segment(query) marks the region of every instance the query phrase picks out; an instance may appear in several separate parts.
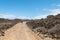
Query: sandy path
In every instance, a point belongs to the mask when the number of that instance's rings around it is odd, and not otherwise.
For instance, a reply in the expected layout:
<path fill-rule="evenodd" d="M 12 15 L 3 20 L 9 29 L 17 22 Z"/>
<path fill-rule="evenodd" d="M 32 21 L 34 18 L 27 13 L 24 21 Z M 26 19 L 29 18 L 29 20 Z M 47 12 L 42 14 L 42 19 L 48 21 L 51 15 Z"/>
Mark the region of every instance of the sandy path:
<path fill-rule="evenodd" d="M 0 38 L 0 40 L 40 40 L 40 38 L 38 38 L 38 36 L 33 32 L 29 29 L 25 23 L 24 21 L 23 23 L 19 23 L 15 25 L 15 26 L 10 29 L 6 31 L 6 33 L 4 37 Z"/>
<path fill-rule="evenodd" d="M 47 38 L 42 39 L 41 37 L 37 36 L 37 34 L 36 34 L 27 27 L 26 22 L 22 22 L 24 23 L 19 23 L 14 26 L 6 31 L 5 34 L 5 36 L 0 37 L 0 40 L 52 40 L 52 39 L 47 37 Z"/>

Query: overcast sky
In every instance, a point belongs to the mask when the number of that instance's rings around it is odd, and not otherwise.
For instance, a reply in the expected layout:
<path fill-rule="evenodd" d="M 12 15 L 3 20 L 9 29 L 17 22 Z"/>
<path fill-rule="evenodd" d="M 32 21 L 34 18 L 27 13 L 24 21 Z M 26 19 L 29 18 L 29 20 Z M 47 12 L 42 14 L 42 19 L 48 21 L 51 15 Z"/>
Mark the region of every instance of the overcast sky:
<path fill-rule="evenodd" d="M 26 19 L 37 19 L 44 18 L 48 15 L 53 15 L 60 14 L 60 0 L 0 0 L 0 18 L 15 19 L 13 18 Z"/>

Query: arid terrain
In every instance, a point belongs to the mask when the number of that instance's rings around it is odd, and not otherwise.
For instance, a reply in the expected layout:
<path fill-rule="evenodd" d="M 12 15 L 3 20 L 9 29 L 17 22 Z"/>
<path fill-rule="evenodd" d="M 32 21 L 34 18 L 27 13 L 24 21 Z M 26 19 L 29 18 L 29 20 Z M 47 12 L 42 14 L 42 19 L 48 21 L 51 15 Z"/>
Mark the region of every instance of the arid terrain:
<path fill-rule="evenodd" d="M 26 23 L 30 29 L 34 31 L 35 32 L 37 32 L 40 37 L 40 34 L 43 34 L 44 37 L 48 37 L 53 39 L 56 40 L 60 40 L 60 14 L 57 15 L 48 15 L 47 18 L 38 19 L 34 20 L 32 20 Z"/>
<path fill-rule="evenodd" d="M 34 20 L 27 20 L 29 19 L 23 20 L 19 19 L 11 20 L 1 18 L 0 21 L 0 40 L 60 40 L 60 14 L 56 15 L 51 15 L 47 16 L 47 18 L 38 19 Z"/>
<path fill-rule="evenodd" d="M 45 39 L 47 38 L 43 39 L 40 37 L 30 29 L 27 27 L 26 22 L 22 22 L 24 23 L 17 23 L 16 25 L 9 29 L 5 32 L 5 36 L 0 37 L 0 40 L 52 40 L 49 38 Z"/>

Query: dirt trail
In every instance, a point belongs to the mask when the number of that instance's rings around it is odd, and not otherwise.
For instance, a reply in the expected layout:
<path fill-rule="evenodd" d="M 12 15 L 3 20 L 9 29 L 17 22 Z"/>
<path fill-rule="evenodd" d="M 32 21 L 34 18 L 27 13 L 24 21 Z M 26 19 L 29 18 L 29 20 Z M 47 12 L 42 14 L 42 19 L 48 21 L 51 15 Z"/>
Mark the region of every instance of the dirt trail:
<path fill-rule="evenodd" d="M 5 36 L 0 38 L 0 40 L 40 40 L 40 38 L 38 38 L 38 36 L 27 27 L 26 22 L 22 22 L 24 23 L 19 23 L 17 24 L 13 27 L 5 32 L 6 33 Z"/>
<path fill-rule="evenodd" d="M 41 37 L 37 36 L 37 34 L 35 34 L 32 30 L 27 27 L 26 22 L 22 22 L 24 23 L 19 23 L 14 26 L 6 31 L 5 34 L 5 36 L 0 37 L 0 40 L 53 40 L 49 38 L 42 39 Z"/>

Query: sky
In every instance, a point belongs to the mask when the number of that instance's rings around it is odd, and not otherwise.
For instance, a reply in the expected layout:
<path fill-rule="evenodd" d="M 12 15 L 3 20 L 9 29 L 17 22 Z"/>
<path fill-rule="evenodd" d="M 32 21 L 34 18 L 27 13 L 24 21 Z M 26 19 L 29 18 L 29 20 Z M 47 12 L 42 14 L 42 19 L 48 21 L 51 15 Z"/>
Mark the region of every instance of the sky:
<path fill-rule="evenodd" d="M 47 17 L 49 15 L 55 15 L 60 14 L 60 0 L 0 0 L 0 18 L 13 19 L 17 18 L 22 19 L 39 19 Z"/>

